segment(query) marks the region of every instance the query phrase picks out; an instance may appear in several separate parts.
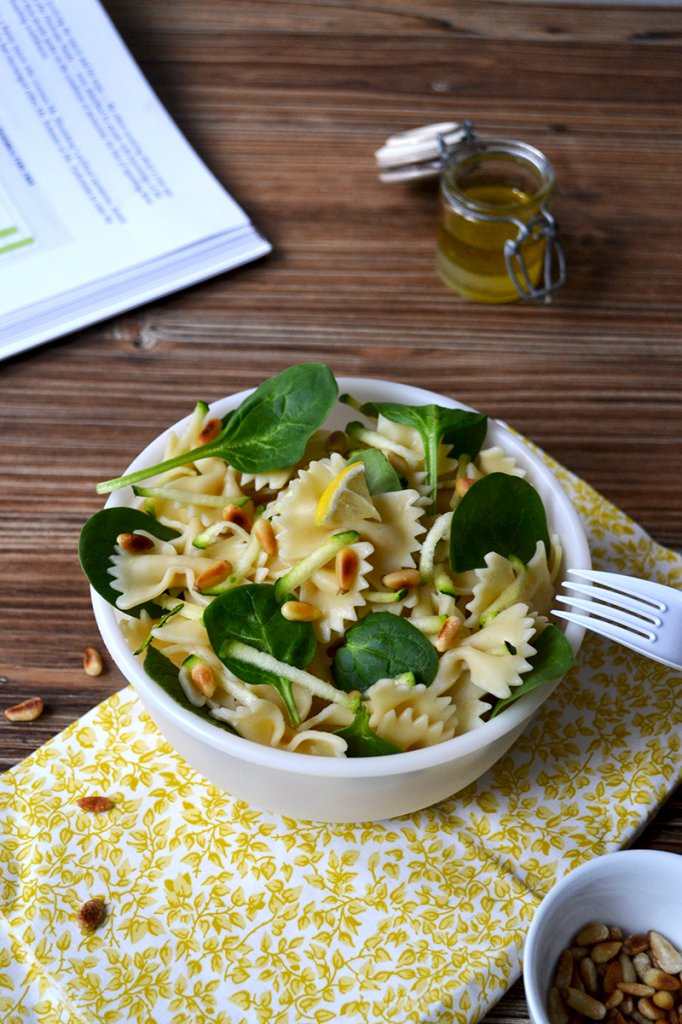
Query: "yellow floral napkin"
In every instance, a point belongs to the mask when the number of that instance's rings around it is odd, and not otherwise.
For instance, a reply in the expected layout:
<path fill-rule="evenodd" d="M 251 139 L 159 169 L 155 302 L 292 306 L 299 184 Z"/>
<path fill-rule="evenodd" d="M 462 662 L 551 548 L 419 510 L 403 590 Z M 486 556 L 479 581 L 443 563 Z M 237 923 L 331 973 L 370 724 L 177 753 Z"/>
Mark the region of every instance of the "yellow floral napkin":
<path fill-rule="evenodd" d="M 145 714 L 130 688 L 109 699 L 0 779 L 0 1020 L 5 1024 L 82 1024 L 134 1021 L 140 1024 L 347 1024 L 465 1023 L 477 1020 L 518 976 L 523 939 L 536 907 L 555 881 L 582 861 L 629 844 L 682 777 L 680 675 L 588 633 L 579 662 L 508 754 L 474 785 L 439 805 L 392 821 L 336 826 L 297 821 L 251 808 L 208 784 L 172 751 Z M 632 521 L 579 480 L 544 456 L 569 492 L 588 529 L 595 566 L 676 584 L 682 575 L 682 557 L 658 546 Z M 74 922 L 78 906 L 95 895 L 106 900 L 107 918 L 94 935 L 83 936 Z M 80 812 L 74 800 L 91 794 L 108 794 L 117 806 L 105 815 Z"/>

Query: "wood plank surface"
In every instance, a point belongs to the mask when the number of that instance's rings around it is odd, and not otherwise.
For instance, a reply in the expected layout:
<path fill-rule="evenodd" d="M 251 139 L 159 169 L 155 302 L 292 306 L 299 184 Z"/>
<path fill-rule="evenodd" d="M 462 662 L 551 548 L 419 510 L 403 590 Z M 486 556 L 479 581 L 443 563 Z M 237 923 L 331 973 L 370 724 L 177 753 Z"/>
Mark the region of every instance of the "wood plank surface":
<path fill-rule="evenodd" d="M 47 712 L 29 726 L 0 721 L 0 768 L 9 767 L 125 682 L 108 659 L 105 674 L 93 680 L 82 672 L 83 650 L 100 643 L 76 552 L 79 527 L 102 503 L 92 489 L 95 481 L 116 475 L 164 427 L 189 411 L 198 396 L 209 401 L 249 386 L 299 360 L 324 360 L 340 375 L 392 378 L 450 395 L 512 423 L 617 503 L 664 544 L 682 550 L 682 343 L 682 190 L 680 183 L 682 12 L 671 8 L 430 0 L 354 2 L 350 0 L 105 0 L 106 8 L 159 95 L 201 156 L 276 246 L 271 257 L 0 365 L 0 568 L 0 708 L 40 694 Z M 568 259 L 569 281 L 552 306 L 480 306 L 455 297 L 440 284 L 433 269 L 438 190 L 433 185 L 389 186 L 378 182 L 372 153 L 390 133 L 431 122 L 470 116 L 481 135 L 525 139 L 549 155 L 558 176 L 554 205 Z M 677 794 L 644 833 L 639 844 L 682 852 L 682 798 Z M 521 985 L 516 985 L 487 1018 L 504 1023 L 527 1018 Z"/>

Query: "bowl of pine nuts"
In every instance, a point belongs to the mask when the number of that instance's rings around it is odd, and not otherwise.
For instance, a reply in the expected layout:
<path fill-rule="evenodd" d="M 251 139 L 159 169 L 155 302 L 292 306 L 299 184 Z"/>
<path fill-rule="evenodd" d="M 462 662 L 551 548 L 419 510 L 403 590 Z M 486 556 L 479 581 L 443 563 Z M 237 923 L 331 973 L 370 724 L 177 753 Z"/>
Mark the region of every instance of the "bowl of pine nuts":
<path fill-rule="evenodd" d="M 679 1024 L 682 1016 L 682 856 L 661 851 L 637 850 L 606 855 L 582 865 L 557 883 L 538 909 L 528 934 L 524 956 L 524 980 L 529 1011 L 533 1024 L 574 1024 L 604 1021 L 608 1024 Z"/>

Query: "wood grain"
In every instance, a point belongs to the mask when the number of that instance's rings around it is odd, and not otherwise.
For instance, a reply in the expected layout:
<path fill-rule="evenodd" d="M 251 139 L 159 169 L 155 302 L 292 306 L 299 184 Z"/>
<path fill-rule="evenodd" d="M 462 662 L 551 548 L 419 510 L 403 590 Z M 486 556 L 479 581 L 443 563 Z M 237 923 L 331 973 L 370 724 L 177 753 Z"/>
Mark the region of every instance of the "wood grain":
<path fill-rule="evenodd" d="M 211 400 L 251 385 L 297 361 L 323 359 L 339 374 L 401 380 L 456 397 L 514 424 L 621 506 L 664 544 L 682 549 L 681 343 L 682 197 L 680 182 L 682 12 L 670 8 L 428 0 L 353 2 L 349 0 L 105 0 L 106 7 L 152 84 L 196 149 L 276 247 L 272 257 L 0 365 L 0 533 L 0 708 L 40 694 L 47 710 L 34 724 L 11 724 L 0 717 L 0 767 L 9 767 L 125 682 L 105 656 L 106 673 L 92 680 L 81 669 L 85 646 L 101 646 L 75 552 L 83 521 L 101 506 L 93 482 L 115 475 L 165 426 L 187 412 L 198 397 Z M 524 139 L 548 154 L 558 174 L 554 205 L 569 263 L 569 282 L 550 309 L 521 305 L 482 308 L 444 290 L 433 271 L 437 192 L 433 186 L 385 186 L 378 181 L 372 155 L 387 135 L 416 125 L 470 115 L 482 135 Z M 682 798 L 678 793 L 644 832 L 639 844 L 682 852 Z M 499 1024 L 528 1019 L 519 984 L 488 1015 Z"/>

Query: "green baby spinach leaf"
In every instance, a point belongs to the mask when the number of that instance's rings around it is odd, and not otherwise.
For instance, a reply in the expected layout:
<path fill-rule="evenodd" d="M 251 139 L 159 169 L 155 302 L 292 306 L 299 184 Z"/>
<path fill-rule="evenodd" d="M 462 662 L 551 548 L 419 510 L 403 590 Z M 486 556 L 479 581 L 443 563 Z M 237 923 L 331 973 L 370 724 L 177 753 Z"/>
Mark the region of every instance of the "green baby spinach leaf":
<path fill-rule="evenodd" d="M 487 415 L 433 405 L 413 407 L 394 403 L 373 403 L 378 412 L 391 421 L 411 426 L 419 432 L 423 442 L 425 458 L 426 480 L 430 487 L 431 506 L 428 513 L 434 515 L 436 511 L 438 465 L 438 447 L 441 442 L 450 445 L 449 457 L 456 458 L 463 454 L 468 454 L 472 460 L 478 455 L 487 433 Z"/>
<path fill-rule="evenodd" d="M 400 478 L 384 454 L 380 450 L 372 448 L 366 451 L 356 452 L 347 459 L 348 464 L 362 462 L 365 467 L 365 477 L 370 495 L 403 490 Z"/>
<path fill-rule="evenodd" d="M 492 473 L 476 481 L 463 496 L 456 508 L 452 519 L 450 541 L 450 561 L 453 572 L 458 573 L 485 566 L 485 555 L 493 551 L 507 558 L 515 556 L 526 565 L 536 552 L 537 541 L 542 541 L 549 555 L 550 545 L 546 514 L 539 493 L 524 479 L 502 473 Z"/>
<path fill-rule="evenodd" d="M 307 363 L 291 367 L 260 385 L 238 408 L 223 419 L 223 430 L 214 441 L 159 464 L 97 485 L 97 493 L 105 493 L 202 458 L 213 456 L 221 457 L 237 470 L 248 473 L 266 472 L 295 465 L 303 455 L 307 441 L 326 419 L 336 400 L 338 387 L 332 372 L 325 364 Z"/>
<path fill-rule="evenodd" d="M 112 577 L 108 571 L 112 566 L 110 556 L 114 554 L 117 538 L 121 533 L 144 531 L 163 541 L 169 541 L 180 536 L 179 532 L 163 525 L 142 511 L 126 507 L 101 509 L 87 521 L 81 531 L 79 542 L 79 557 L 82 568 L 92 587 L 110 604 L 116 606 L 116 601 L 122 594 L 111 587 Z M 141 611 L 146 610 L 155 619 L 165 612 L 151 600 L 126 611 L 129 615 L 139 618 Z"/>
<path fill-rule="evenodd" d="M 353 722 L 349 725 L 339 730 L 335 730 L 335 734 L 341 736 L 348 744 L 346 753 L 348 757 L 364 757 L 388 755 L 402 752 L 400 748 L 380 737 L 369 728 L 370 713 L 366 705 L 361 704 L 356 713 Z"/>
<path fill-rule="evenodd" d="M 532 641 L 537 653 L 529 659 L 532 669 L 524 675 L 522 684 L 508 697 L 498 699 L 493 708 L 490 718 L 494 718 L 509 705 L 541 685 L 564 675 L 573 665 L 573 651 L 564 634 L 555 626 L 550 624 Z"/>
<path fill-rule="evenodd" d="M 407 672 L 412 672 L 417 682 L 429 686 L 438 670 L 438 657 L 430 641 L 407 620 L 386 612 L 372 612 L 345 633 L 344 643 L 336 652 L 332 668 L 333 676 L 338 687 L 348 693 L 357 690 L 364 692 L 380 679 L 393 678 Z"/>
<path fill-rule="evenodd" d="M 188 700 L 179 681 L 179 670 L 169 659 L 153 646 L 148 646 L 143 665 L 146 674 L 182 707 L 219 728 L 226 729 L 236 735 L 236 731 L 227 723 L 218 720 L 211 715 L 205 706 L 197 707 Z"/>
<path fill-rule="evenodd" d="M 311 623 L 288 621 L 281 613 L 280 603 L 275 596 L 275 587 L 270 584 L 246 584 L 225 592 L 209 604 L 204 613 L 204 622 L 213 651 L 237 677 L 248 683 L 272 685 L 281 695 L 293 725 L 299 725 L 300 719 L 293 696 L 290 681 L 271 672 L 236 659 L 229 654 L 230 641 L 236 640 L 296 668 L 305 669 L 314 655 L 317 647 L 317 640 Z"/>

